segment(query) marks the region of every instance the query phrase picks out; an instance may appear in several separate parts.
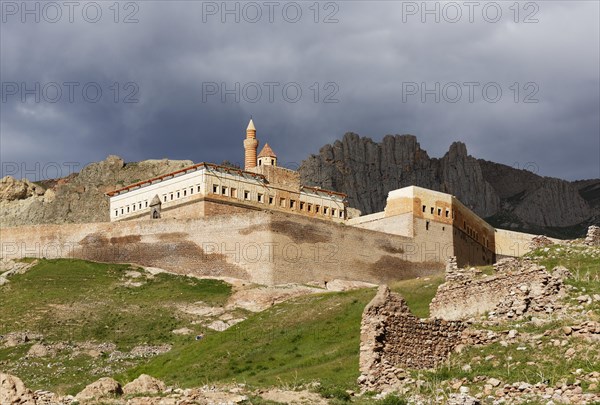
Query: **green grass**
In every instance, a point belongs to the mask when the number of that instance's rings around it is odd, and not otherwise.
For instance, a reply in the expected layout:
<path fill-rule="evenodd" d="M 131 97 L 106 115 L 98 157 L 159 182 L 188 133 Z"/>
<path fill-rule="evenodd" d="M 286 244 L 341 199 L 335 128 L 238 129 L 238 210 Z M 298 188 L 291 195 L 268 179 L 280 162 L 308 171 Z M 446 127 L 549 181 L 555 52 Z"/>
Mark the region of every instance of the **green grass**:
<path fill-rule="evenodd" d="M 348 400 L 345 389 L 357 389 L 360 324 L 363 309 L 375 294 L 374 288 L 338 293 L 326 293 L 302 297 L 275 306 L 261 313 L 253 314 L 246 320 L 223 332 L 205 331 L 203 340 L 174 336 L 170 331 L 183 326 L 192 327 L 188 317 L 175 309 L 176 304 L 202 301 L 211 306 L 223 305 L 232 292 L 230 286 L 224 282 L 161 274 L 150 279 L 127 277 L 126 272 L 136 269 L 129 265 L 102 264 L 78 260 L 43 260 L 25 274 L 12 277 L 9 283 L 0 289 L 5 307 L 11 309 L 0 314 L 0 334 L 12 331 L 28 331 L 43 334 L 45 343 L 68 342 L 112 342 L 123 352 L 137 345 L 173 344 L 172 351 L 148 360 L 123 360 L 115 363 L 105 354 L 95 359 L 84 353 L 77 354 L 68 348 L 59 352 L 55 357 L 21 360 L 33 343 L 0 350 L 0 364 L 23 379 L 29 387 L 55 390 L 62 393 L 75 393 L 86 384 L 104 375 L 116 375 L 120 381 L 125 382 L 145 373 L 164 379 L 167 383 L 187 387 L 198 386 L 210 382 L 244 382 L 257 387 L 281 386 L 292 387 L 318 380 L 324 395 L 339 401 Z M 413 312 L 420 317 L 428 316 L 429 304 L 443 278 L 440 274 L 426 279 L 408 280 L 393 284 L 392 289 L 402 294 Z M 126 286 L 127 280 L 135 282 L 142 280 L 144 285 L 136 287 Z"/>
<path fill-rule="evenodd" d="M 202 301 L 211 306 L 222 306 L 231 294 L 231 287 L 223 282 L 160 274 L 136 287 L 126 286 L 126 280 L 138 281 L 143 278 L 127 278 L 126 271 L 136 270 L 128 265 L 101 264 L 75 260 L 41 260 L 39 264 L 26 273 L 12 277 L 7 285 L 0 287 L 2 306 L 11 310 L 0 312 L 0 332 L 27 330 L 44 334 L 45 342 L 74 341 L 114 342 L 123 352 L 136 345 L 168 343 L 174 345 L 171 351 L 147 360 L 113 362 L 105 356 L 93 360 L 84 353 L 61 352 L 54 358 L 22 359 L 31 344 L 0 349 L 0 368 L 21 377 L 29 387 L 49 389 L 63 393 L 75 393 L 86 384 L 102 376 L 111 375 L 124 384 L 145 372 L 178 387 L 195 387 L 210 383 L 246 383 L 251 388 L 280 387 L 290 389 L 315 381 L 322 383 L 317 391 L 333 403 L 373 403 L 373 398 L 350 398 L 346 390 L 357 390 L 360 326 L 363 309 L 375 294 L 375 288 L 336 293 L 330 292 L 296 298 L 250 316 L 244 321 L 223 332 L 207 331 L 202 340 L 173 336 L 172 330 L 183 326 L 190 327 L 190 317 L 176 310 L 176 304 Z M 466 378 L 472 388 L 484 384 L 473 382 L 477 376 L 495 377 L 506 383 L 519 381 L 555 383 L 573 378 L 573 370 L 580 368 L 586 372 L 592 371 L 600 361 L 600 348 L 587 348 L 581 339 L 570 337 L 568 347 L 554 347 L 549 340 L 554 337 L 542 336 L 540 345 L 518 350 L 524 344 L 512 343 L 505 347 L 496 342 L 488 346 L 467 348 L 460 353 L 453 353 L 445 364 L 434 370 L 412 372 L 413 376 L 426 381 L 425 387 L 440 387 L 441 382 L 454 378 Z M 565 299 L 570 300 L 576 295 L 599 293 L 600 260 L 599 251 L 573 247 L 567 252 L 564 247 L 553 246 L 546 252 L 540 250 L 530 253 L 550 270 L 561 263 L 576 276 L 566 282 L 578 288 Z M 403 296 L 415 316 L 428 317 L 430 301 L 445 278 L 440 274 L 424 278 L 393 283 L 389 287 Z M 539 334 L 564 324 L 558 321 L 538 327 L 525 320 L 506 324 L 499 329 L 516 329 L 523 333 Z M 571 360 L 565 360 L 564 353 L 569 346 L 581 348 Z M 406 403 L 402 398 L 390 397 L 378 403 Z M 598 308 L 594 305 L 586 307 L 598 316 Z M 253 397 L 251 403 L 269 403 Z M 480 268 L 486 274 L 492 268 Z M 464 364 L 472 367 L 463 371 Z M 581 383 L 585 391 L 588 383 Z"/>
<path fill-rule="evenodd" d="M 597 370 L 597 365 L 600 360 L 600 350 L 592 345 L 587 345 L 586 350 L 578 350 L 572 359 L 565 359 L 564 352 L 569 348 L 579 345 L 581 349 L 586 345 L 580 338 L 570 338 L 567 347 L 553 347 L 549 337 L 542 337 L 540 345 L 533 346 L 523 343 L 511 343 L 505 347 L 499 343 L 495 343 L 481 347 L 468 347 L 460 354 L 452 354 L 447 362 L 433 371 L 420 372 L 421 376 L 430 381 L 442 381 L 454 378 L 465 378 L 471 382 L 478 376 L 495 377 L 504 383 L 527 382 L 531 384 L 542 382 L 552 386 L 562 381 L 572 383 L 575 378 L 573 372 L 578 369 L 583 370 L 582 374 L 586 374 Z M 469 364 L 471 369 L 466 371 L 462 368 L 465 364 Z M 582 385 L 585 390 L 588 384 L 584 382 Z M 494 358 L 486 360 L 491 354 Z"/>
<path fill-rule="evenodd" d="M 119 351 L 127 351 L 138 345 L 176 344 L 184 337 L 175 337 L 170 331 L 185 326 L 190 328 L 190 317 L 175 308 L 179 304 L 202 301 L 211 306 L 223 305 L 231 293 L 231 285 L 217 280 L 204 280 L 167 274 L 158 274 L 151 278 L 142 277 L 134 278 L 127 276 L 127 271 L 140 270 L 128 265 L 105 264 L 76 260 L 61 259 L 57 260 L 42 260 L 25 274 L 12 276 L 9 283 L 1 287 L 0 335 L 25 331 L 42 334 L 44 343 L 75 342 L 115 343 Z M 100 377 L 94 375 L 108 365 L 117 370 L 133 366 L 136 362 L 124 361 L 120 364 L 113 362 L 105 356 L 94 360 L 86 354 L 78 355 L 69 350 L 60 351 L 57 356 L 24 361 L 18 361 L 30 345 L 0 349 L 0 365 L 4 371 L 12 371 L 21 378 L 32 388 L 54 389 L 58 387 L 59 391 L 73 393 L 76 389 Z M 141 282 L 141 286 L 135 287 L 126 285 L 128 281 Z M 71 374 L 77 369 L 77 379 Z"/>
<path fill-rule="evenodd" d="M 600 348 L 579 338 L 556 335 L 544 336 L 544 332 L 557 329 L 565 325 L 571 325 L 579 322 L 570 318 L 559 319 L 537 326 L 527 318 L 523 321 L 513 321 L 493 327 L 485 327 L 489 330 L 504 331 L 515 328 L 521 333 L 527 333 L 540 336 L 539 340 L 540 344 L 532 345 L 510 341 L 507 347 L 497 343 L 481 347 L 468 347 L 459 354 L 453 353 L 445 364 L 432 371 L 420 372 L 413 372 L 414 376 L 426 380 L 430 386 L 437 386 L 440 382 L 455 378 L 464 378 L 472 382 L 476 376 L 482 376 L 498 378 L 504 383 L 511 383 L 524 381 L 533 384 L 543 381 L 551 386 L 561 382 L 572 383 L 576 377 L 572 372 L 581 368 L 583 374 L 598 370 L 600 362 Z M 600 294 L 600 249 L 577 246 L 551 245 L 546 252 L 543 248 L 527 254 L 551 271 L 556 265 L 562 265 L 569 269 L 574 276 L 564 281 L 577 289 L 566 294 L 565 301 L 577 304 L 573 298 L 582 294 Z M 582 320 L 600 319 L 600 304 L 594 303 L 585 307 L 586 315 Z M 552 345 L 551 339 L 568 340 L 568 345 L 556 347 Z M 572 359 L 565 359 L 564 353 L 569 348 L 578 348 Z M 467 384 L 473 387 L 482 386 L 484 382 Z M 589 384 L 583 380 L 582 387 L 587 392 Z M 470 370 L 465 371 L 462 367 L 467 364 L 471 366 Z M 489 356 L 495 356 L 489 360 L 484 360 Z M 474 328 L 480 327 L 475 323 Z"/>
<path fill-rule="evenodd" d="M 326 385 L 341 388 L 355 387 L 355 381 L 358 374 L 358 356 L 361 316 L 364 307 L 374 296 L 374 289 L 365 289 L 343 293 L 327 293 L 298 298 L 275 306 L 255 315 L 223 332 L 208 335 L 200 341 L 190 342 L 127 372 L 125 379 L 131 379 L 142 373 L 153 375 L 170 383 L 190 387 L 212 382 L 243 382 L 255 386 L 295 386 L 318 379 Z"/>
<path fill-rule="evenodd" d="M 364 308 L 375 294 L 375 289 L 363 289 L 340 293 L 326 293 L 298 298 L 275 306 L 246 320 L 223 332 L 207 336 L 201 341 L 188 343 L 127 372 L 123 379 L 130 380 L 143 372 L 186 387 L 191 387 L 210 382 L 241 382 L 259 387 L 278 386 L 293 387 L 316 380 L 321 382 L 323 395 L 342 400 L 346 389 L 357 389 L 355 381 L 359 374 L 358 367 L 361 316 Z M 430 302 L 443 278 L 440 274 L 427 279 L 407 280 L 393 284 L 392 289 L 402 294 L 413 312 L 419 316 L 427 316 Z"/>
<path fill-rule="evenodd" d="M 600 294 L 600 247 L 592 248 L 580 246 L 573 246 L 551 245 L 546 252 L 541 248 L 529 253 L 528 256 L 533 258 L 543 264 L 549 272 L 556 266 L 561 265 L 567 268 L 573 274 L 573 278 L 565 280 L 567 284 L 574 286 L 583 294 Z M 600 305 L 596 302 L 593 309 L 600 312 Z"/>
<path fill-rule="evenodd" d="M 423 318 L 429 317 L 429 305 L 431 302 L 437 291 L 438 286 L 444 282 L 444 274 L 439 274 L 412 280 L 405 280 L 393 283 L 389 286 L 391 290 L 402 295 L 414 315 Z"/>

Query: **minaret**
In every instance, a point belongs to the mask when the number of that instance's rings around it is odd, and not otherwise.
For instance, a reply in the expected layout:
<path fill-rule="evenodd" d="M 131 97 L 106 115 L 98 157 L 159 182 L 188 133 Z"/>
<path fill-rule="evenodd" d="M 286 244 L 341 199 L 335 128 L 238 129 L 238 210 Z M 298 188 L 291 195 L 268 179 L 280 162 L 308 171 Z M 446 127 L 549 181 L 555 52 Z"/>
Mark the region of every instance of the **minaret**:
<path fill-rule="evenodd" d="M 254 126 L 253 120 L 251 119 L 246 130 L 246 138 L 243 143 L 245 151 L 245 170 L 247 170 L 256 167 L 257 163 L 257 150 L 259 143 L 256 137 L 256 130 Z"/>

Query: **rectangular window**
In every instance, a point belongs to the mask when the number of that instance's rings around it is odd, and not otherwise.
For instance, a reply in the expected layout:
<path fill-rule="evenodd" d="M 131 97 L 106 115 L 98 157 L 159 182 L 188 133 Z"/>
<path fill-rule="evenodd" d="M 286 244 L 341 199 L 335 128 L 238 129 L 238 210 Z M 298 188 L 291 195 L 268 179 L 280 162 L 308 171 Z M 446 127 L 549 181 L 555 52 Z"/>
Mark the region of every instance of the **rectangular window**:
<path fill-rule="evenodd" d="M 218 194 L 218 187 L 217 185 L 213 185 L 213 192 L 214 194 Z"/>
<path fill-rule="evenodd" d="M 179 197 L 180 199 L 180 192 L 179 191 L 176 193 L 178 199 Z"/>
<path fill-rule="evenodd" d="M 334 208 L 332 208 L 332 216 L 335 216 L 336 214 L 336 209 Z"/>
<path fill-rule="evenodd" d="M 115 210 L 115 216 L 118 216 L 118 210 Z"/>
<path fill-rule="evenodd" d="M 271 196 L 269 196 L 269 204 L 273 205 L 274 203 L 274 198 Z"/>
<path fill-rule="evenodd" d="M 308 212 L 312 212 L 312 204 L 308 204 L 307 210 Z"/>
<path fill-rule="evenodd" d="M 191 196 L 194 192 L 194 191 L 193 187 L 190 187 L 190 194 Z"/>
<path fill-rule="evenodd" d="M 235 188 L 231 188 L 231 197 L 236 198 L 237 198 L 237 189 Z"/>
<path fill-rule="evenodd" d="M 167 195 L 163 195 L 163 202 L 166 202 L 167 200 Z"/>
<path fill-rule="evenodd" d="M 320 207 L 321 206 L 317 205 L 315 207 L 315 212 L 318 213 L 320 212 Z"/>
<path fill-rule="evenodd" d="M 430 212 L 432 214 L 434 214 L 434 207 L 431 207 Z"/>
<path fill-rule="evenodd" d="M 183 190 L 183 196 L 185 197 L 187 194 L 187 190 Z"/>
<path fill-rule="evenodd" d="M 422 212 L 425 213 L 426 211 L 426 205 L 422 205 Z"/>
<path fill-rule="evenodd" d="M 124 209 L 122 207 L 121 209 L 121 215 L 125 214 L 124 213 Z"/>
<path fill-rule="evenodd" d="M 286 199 L 284 198 L 280 198 L 280 207 L 285 207 L 286 205 Z"/>
<path fill-rule="evenodd" d="M 130 207 L 128 205 L 127 207 L 127 213 L 131 212 L 130 211 Z"/>
<path fill-rule="evenodd" d="M 438 208 L 437 211 L 437 215 L 440 216 L 441 216 L 441 208 Z"/>
<path fill-rule="evenodd" d="M 426 230 L 429 230 L 429 225 L 430 223 L 428 219 L 426 222 Z"/>
<path fill-rule="evenodd" d="M 148 202 L 146 199 L 145 204 L 146 209 L 148 206 Z"/>
<path fill-rule="evenodd" d="M 228 190 L 226 186 L 222 186 L 222 195 L 227 195 Z"/>
<path fill-rule="evenodd" d="M 172 192 L 170 195 L 170 200 L 173 200 L 174 198 L 174 196 Z"/>
<path fill-rule="evenodd" d="M 140 201 L 139 205 L 139 209 L 142 209 L 142 204 Z"/>
<path fill-rule="evenodd" d="M 244 190 L 244 198 L 245 200 L 249 200 L 250 198 L 250 192 L 246 190 Z"/>
<path fill-rule="evenodd" d="M 304 210 L 304 207 L 305 203 L 301 201 L 300 204 L 300 210 Z"/>
<path fill-rule="evenodd" d="M 344 216 L 344 211 L 342 210 L 340 210 L 339 215 L 340 218 L 343 218 Z"/>
<path fill-rule="evenodd" d="M 294 200 L 290 200 L 290 208 L 294 209 L 296 204 L 296 201 Z"/>
<path fill-rule="evenodd" d="M 463 229 L 466 229 L 466 221 L 463 221 Z"/>
<path fill-rule="evenodd" d="M 449 216 L 449 210 L 446 209 L 445 213 L 445 217 L 448 218 Z"/>
<path fill-rule="evenodd" d="M 134 203 L 132 207 L 132 211 L 135 211 L 136 209 L 136 204 Z"/>
<path fill-rule="evenodd" d="M 201 187 L 199 184 L 197 187 L 197 192 L 201 192 Z"/>
<path fill-rule="evenodd" d="M 323 213 L 324 215 L 328 215 L 328 207 L 324 207 L 323 209 Z"/>
<path fill-rule="evenodd" d="M 260 193 L 258 193 L 258 202 L 263 203 L 264 201 L 264 195 Z"/>

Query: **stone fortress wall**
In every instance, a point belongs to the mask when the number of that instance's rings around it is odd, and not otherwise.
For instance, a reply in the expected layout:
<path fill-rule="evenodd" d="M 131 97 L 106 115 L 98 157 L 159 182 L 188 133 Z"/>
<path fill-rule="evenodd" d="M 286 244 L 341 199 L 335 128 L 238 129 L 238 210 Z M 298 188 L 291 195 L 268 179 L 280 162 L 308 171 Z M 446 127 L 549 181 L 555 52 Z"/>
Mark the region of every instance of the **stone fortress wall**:
<path fill-rule="evenodd" d="M 133 221 L 119 221 L 108 223 L 51 225 L 5 228 L 0 231 L 1 254 L 7 258 L 34 257 L 71 257 L 108 262 L 128 262 L 188 274 L 235 277 L 262 284 L 299 283 L 313 282 L 324 283 L 334 279 L 356 280 L 375 283 L 419 276 L 441 270 L 448 257 L 456 256 L 459 265 L 489 264 L 493 253 L 482 240 L 486 240 L 497 249 L 510 241 L 518 247 L 513 254 L 518 257 L 528 250 L 529 241 L 535 236 L 500 230 L 495 230 L 448 195 L 414 187 L 391 192 L 384 212 L 348 220 L 341 224 L 299 215 L 290 215 L 274 210 L 249 209 L 247 204 L 234 204 L 219 196 L 197 198 L 195 193 L 188 203 L 165 208 L 159 220 L 149 220 L 145 212 Z M 484 239 L 475 239 L 480 235 L 486 235 Z"/>
<path fill-rule="evenodd" d="M 1 257 L 6 258 L 39 257 L 54 258 L 66 257 L 117 263 L 134 263 L 184 274 L 211 276 L 234 277 L 262 284 L 303 283 L 312 282 L 325 283 L 335 279 L 356 280 L 379 284 L 393 280 L 412 278 L 440 271 L 444 267 L 437 262 L 424 262 L 425 255 L 411 238 L 365 230 L 329 221 L 286 215 L 276 212 L 245 210 L 241 213 L 200 218 L 123 221 L 108 223 L 49 225 L 3 228 L 0 233 Z M 222 203 L 207 206 L 222 210 Z"/>
<path fill-rule="evenodd" d="M 387 233 L 412 237 L 416 244 L 422 245 L 422 251 L 429 251 L 429 256 L 442 263 L 449 257 L 456 256 L 460 265 L 472 265 L 493 264 L 495 252 L 495 233 L 493 228 L 451 195 L 419 187 L 411 186 L 390 192 L 383 212 L 355 218 L 349 220 L 347 224 L 363 228 Z"/>

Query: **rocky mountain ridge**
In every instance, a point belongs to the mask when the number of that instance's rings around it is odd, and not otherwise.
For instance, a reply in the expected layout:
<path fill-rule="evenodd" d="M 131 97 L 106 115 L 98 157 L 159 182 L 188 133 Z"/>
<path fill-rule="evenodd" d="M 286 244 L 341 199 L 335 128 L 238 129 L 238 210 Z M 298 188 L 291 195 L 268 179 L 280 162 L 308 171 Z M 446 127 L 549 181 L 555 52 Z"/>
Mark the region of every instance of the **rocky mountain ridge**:
<path fill-rule="evenodd" d="M 415 185 L 452 194 L 479 215 L 495 226 L 558 237 L 584 236 L 587 225 L 600 222 L 600 179 L 571 182 L 555 178 L 539 176 L 533 172 L 468 156 L 466 145 L 461 142 L 454 142 L 442 158 L 432 158 L 421 148 L 414 135 L 387 135 L 378 143 L 354 133 L 346 133 L 342 139 L 322 147 L 319 152 L 305 160 L 299 169 L 303 183 L 347 193 L 350 206 L 360 209 L 365 214 L 382 211 L 389 191 L 406 186 Z"/>
<path fill-rule="evenodd" d="M 33 183 L 26 179 L 17 180 L 7 176 L 0 180 L 0 227 L 46 223 L 77 223 L 109 221 L 109 202 L 104 193 L 131 183 L 165 174 L 193 164 L 193 162 L 185 160 L 148 160 L 136 163 L 126 163 L 118 156 L 109 156 L 105 160 L 88 165 L 79 172 L 60 179 L 54 179 Z"/>
<path fill-rule="evenodd" d="M 442 158 L 430 157 L 413 135 L 386 135 L 380 143 L 353 133 L 346 133 L 342 139 L 321 148 L 318 154 L 309 156 L 299 168 L 302 183 L 347 193 L 350 206 L 367 214 L 384 210 L 388 191 L 411 185 L 415 185 L 452 194 L 494 226 L 563 238 L 583 236 L 588 225 L 600 222 L 600 179 L 583 180 L 572 182 L 538 175 L 533 172 L 479 159 L 469 155 L 465 143 L 454 142 Z M 94 163 L 65 178 L 33 182 L 6 177 L 0 180 L 0 226 L 15 226 L 42 223 L 68 223 L 109 221 L 106 192 L 134 182 L 168 173 L 193 164 L 191 161 L 151 160 L 128 164 L 116 156 L 110 156 L 103 161 Z"/>

